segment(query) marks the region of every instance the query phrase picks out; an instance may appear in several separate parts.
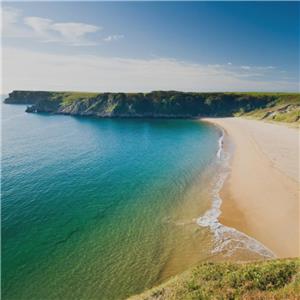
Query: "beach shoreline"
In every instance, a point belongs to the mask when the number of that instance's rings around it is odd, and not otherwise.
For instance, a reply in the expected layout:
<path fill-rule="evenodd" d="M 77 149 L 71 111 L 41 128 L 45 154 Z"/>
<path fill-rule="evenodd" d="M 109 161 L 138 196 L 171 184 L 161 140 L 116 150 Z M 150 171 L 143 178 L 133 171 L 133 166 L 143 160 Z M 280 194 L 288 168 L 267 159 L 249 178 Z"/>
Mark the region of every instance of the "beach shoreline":
<path fill-rule="evenodd" d="M 224 130 L 226 137 L 224 141 L 226 148 L 226 140 L 234 145 L 233 155 L 230 160 L 230 172 L 221 189 L 220 194 L 222 201 L 219 220 L 221 224 L 238 230 L 255 239 L 274 252 L 277 257 L 300 257 L 299 186 L 299 130 L 295 128 L 290 128 L 286 126 L 239 118 L 206 118 L 200 120 L 216 125 Z"/>

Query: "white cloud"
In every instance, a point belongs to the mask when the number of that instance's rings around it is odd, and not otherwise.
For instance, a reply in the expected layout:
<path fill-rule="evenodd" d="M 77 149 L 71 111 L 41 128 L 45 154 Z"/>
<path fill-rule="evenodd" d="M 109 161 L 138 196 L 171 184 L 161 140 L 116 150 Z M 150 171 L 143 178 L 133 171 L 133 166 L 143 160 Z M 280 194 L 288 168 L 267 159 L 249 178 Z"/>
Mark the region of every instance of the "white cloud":
<path fill-rule="evenodd" d="M 124 38 L 124 35 L 110 35 L 105 38 L 104 39 L 105 42 L 108 42 L 117 41 Z"/>
<path fill-rule="evenodd" d="M 1 28 L 1 32 L 4 37 L 20 37 L 29 36 L 31 32 L 29 32 L 20 25 L 22 25 L 20 21 L 21 19 L 21 15 L 22 15 L 20 10 L 10 7 L 2 7 L 0 9 L 2 20 L 0 23 Z"/>
<path fill-rule="evenodd" d="M 24 19 L 24 23 L 32 29 L 39 37 L 44 38 L 49 37 L 50 35 L 49 31 L 50 31 L 52 23 L 53 23 L 52 20 L 46 18 L 34 17 L 27 17 L 25 18 Z"/>
<path fill-rule="evenodd" d="M 241 70 L 239 66 L 235 67 L 224 65 L 200 65 L 172 59 L 157 58 L 153 59 L 130 59 L 107 57 L 92 55 L 58 55 L 41 53 L 13 48 L 3 48 L 3 81 L 4 93 L 15 89 L 38 90 L 64 90 L 97 91 L 102 92 L 106 91 L 143 92 L 154 90 L 210 91 L 289 91 L 298 89 L 299 83 L 287 81 L 280 77 L 272 80 L 261 73 L 259 79 L 248 70 Z"/>
<path fill-rule="evenodd" d="M 7 8 L 2 10 L 2 19 L 3 23 L 8 24 L 15 24 L 17 21 L 20 15 L 20 11 L 14 8 L 8 7 Z"/>
<path fill-rule="evenodd" d="M 250 70 L 252 68 L 249 66 L 241 66 L 241 69 L 246 70 Z"/>
<path fill-rule="evenodd" d="M 276 69 L 276 67 L 272 66 L 249 66 L 245 65 L 247 66 L 241 66 L 240 68 L 244 70 L 249 70 L 264 71 L 268 71 Z"/>
<path fill-rule="evenodd" d="M 273 66 L 272 66 L 256 66 L 255 68 L 262 70 L 272 70 L 277 68 Z"/>
<path fill-rule="evenodd" d="M 54 31 L 55 30 L 60 33 L 62 37 L 74 42 L 75 43 L 81 39 L 85 34 L 92 33 L 99 31 L 101 28 L 97 26 L 92 25 L 83 23 L 54 23 L 52 27 Z"/>
<path fill-rule="evenodd" d="M 5 7 L 2 9 L 3 19 L 3 37 L 19 37 L 36 39 L 43 42 L 57 42 L 79 46 L 93 45 L 97 44 L 87 36 L 90 34 L 94 34 L 98 32 L 103 28 L 90 24 L 74 22 L 56 22 L 52 19 L 33 16 L 23 17 L 20 11 L 14 9 L 9 7 Z"/>

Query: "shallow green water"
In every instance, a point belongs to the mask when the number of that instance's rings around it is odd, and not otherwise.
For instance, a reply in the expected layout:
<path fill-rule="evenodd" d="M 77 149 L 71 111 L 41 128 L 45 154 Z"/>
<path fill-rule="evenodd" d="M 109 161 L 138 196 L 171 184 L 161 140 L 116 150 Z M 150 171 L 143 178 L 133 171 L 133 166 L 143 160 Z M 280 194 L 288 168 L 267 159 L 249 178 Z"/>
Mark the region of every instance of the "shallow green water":
<path fill-rule="evenodd" d="M 207 251 L 198 239 L 195 247 L 191 242 L 195 229 L 183 230 L 180 221 L 195 217 L 207 208 L 208 200 L 201 196 L 200 178 L 216 158 L 219 133 L 214 127 L 190 120 L 123 120 L 78 118 L 67 116 L 24 114 L 24 106 L 2 105 L 2 128 L 3 132 L 2 165 L 2 299 L 120 299 L 143 290 L 157 282 L 169 263 L 188 266 L 177 249 L 193 249 Z"/>

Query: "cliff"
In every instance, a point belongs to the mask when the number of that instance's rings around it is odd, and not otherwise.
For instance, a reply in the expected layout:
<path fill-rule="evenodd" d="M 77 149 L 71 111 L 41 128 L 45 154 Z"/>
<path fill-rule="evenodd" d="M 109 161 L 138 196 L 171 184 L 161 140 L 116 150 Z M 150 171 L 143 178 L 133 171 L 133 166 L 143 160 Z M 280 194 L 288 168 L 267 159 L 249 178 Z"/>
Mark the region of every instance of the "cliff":
<path fill-rule="evenodd" d="M 190 93 L 171 91 L 156 91 L 148 93 L 91 93 L 69 92 L 29 91 L 12 91 L 4 102 L 10 104 L 23 104 L 32 105 L 27 108 L 26 112 L 44 112 L 60 114 L 65 114 L 85 116 L 110 117 L 143 117 L 156 118 L 160 117 L 177 118 L 189 118 L 215 116 L 252 115 L 259 118 L 276 119 L 286 121 L 282 115 L 289 115 L 288 121 L 293 122 L 300 120 L 300 94 L 268 93 Z"/>

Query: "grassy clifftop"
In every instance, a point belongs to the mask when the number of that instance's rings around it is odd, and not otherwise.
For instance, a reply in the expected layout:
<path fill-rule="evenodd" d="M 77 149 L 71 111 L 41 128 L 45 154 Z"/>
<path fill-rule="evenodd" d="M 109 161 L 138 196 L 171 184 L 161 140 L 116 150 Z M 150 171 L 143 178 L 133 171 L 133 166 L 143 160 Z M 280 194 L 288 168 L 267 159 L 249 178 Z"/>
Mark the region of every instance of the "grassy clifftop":
<path fill-rule="evenodd" d="M 129 299 L 134 300 L 189 300 L 196 299 L 200 300 L 217 299 L 251 299 L 255 300 L 262 299 L 272 299 L 285 300 L 300 299 L 300 259 L 285 259 L 283 260 L 274 260 L 250 263 L 204 263 L 172 279 L 167 282 L 140 295 L 134 296 Z"/>
<path fill-rule="evenodd" d="M 156 91 L 149 93 L 92 93 L 70 92 L 26 91 L 13 91 L 5 101 L 5 103 L 18 104 L 31 104 L 32 106 L 28 108 L 28 112 L 45 112 L 65 114 L 105 117 L 172 117 L 176 118 L 205 117 L 211 116 L 220 117 L 239 115 L 244 115 L 264 119 L 272 119 L 276 121 L 296 122 L 300 120 L 300 93 L 291 94 L 283 93 L 189 93 L 173 91 Z"/>
<path fill-rule="evenodd" d="M 284 122 L 291 123 L 300 121 L 300 94 L 278 94 L 275 101 L 263 108 L 257 108 L 252 111 L 248 112 L 243 112 L 239 115 L 241 115 L 252 117 L 257 119 L 261 119 L 273 121 Z"/>

